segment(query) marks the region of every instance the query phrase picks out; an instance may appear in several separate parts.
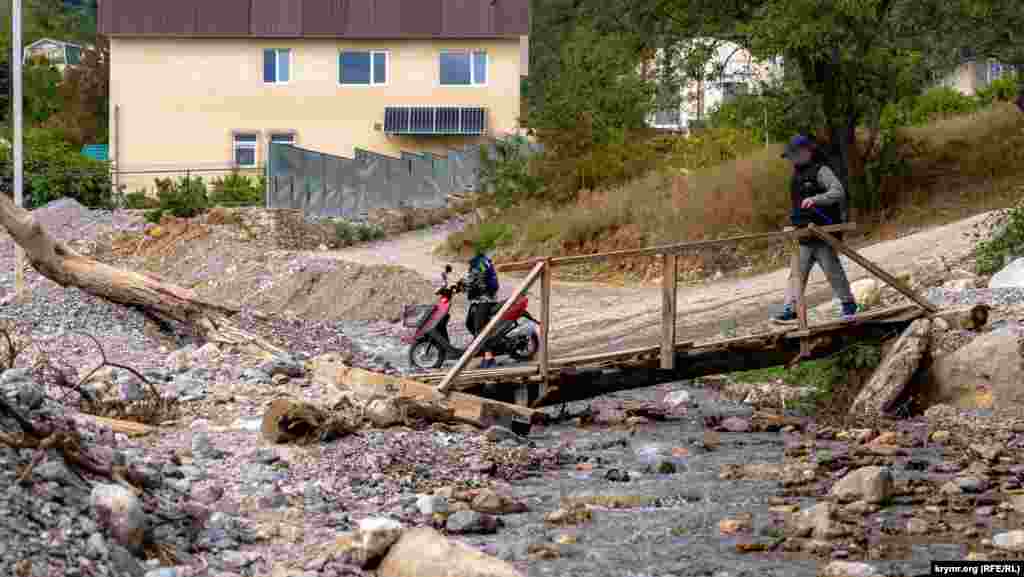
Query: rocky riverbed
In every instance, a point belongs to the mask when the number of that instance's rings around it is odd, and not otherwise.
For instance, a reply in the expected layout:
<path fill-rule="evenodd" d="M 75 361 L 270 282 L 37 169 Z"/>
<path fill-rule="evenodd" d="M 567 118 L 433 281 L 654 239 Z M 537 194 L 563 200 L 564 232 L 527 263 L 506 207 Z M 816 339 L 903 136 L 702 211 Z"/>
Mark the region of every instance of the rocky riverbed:
<path fill-rule="evenodd" d="M 748 575 L 902 576 L 927 574 L 930 561 L 1024 557 L 1024 460 L 1024 418 L 1000 407 L 965 411 L 941 404 L 909 420 L 874 419 L 852 428 L 786 413 L 779 401 L 815 394 L 808 387 L 740 383 L 718 379 L 661 385 L 546 410 L 549 420 L 523 436 L 497 426 L 484 430 L 465 424 L 418 423 L 382 428 L 367 426 L 300 444 L 271 444 L 261 428 L 272 402 L 286 397 L 321 404 L 339 392 L 315 377 L 319 355 L 332 353 L 349 365 L 389 373 L 407 372 L 401 325 L 387 321 L 318 320 L 285 315 L 265 324 L 243 314 L 239 324 L 286 345 L 292 354 L 276 358 L 154 333 L 142 316 L 28 274 L 32 298 L 0 308 L 0 314 L 30 346 L 0 382 L 0 576 L 127 575 L 142 577 L 352 576 L 407 577 L 410 557 L 443 551 L 445 564 L 479 550 L 504 564 L 477 560 L 480 575 L 584 575 L 602 577 L 736 577 Z M 135 367 L 156 389 L 170 408 L 152 430 L 129 436 L 78 414 L 76 383 L 103 360 L 93 341 L 82 333 L 96 336 L 110 361 Z M 970 280 L 929 293 L 937 303 L 993 304 L 994 338 L 1015 338 L 1022 292 L 974 290 L 981 282 Z M 137 232 L 138 222 L 78 211 L 72 204 L 58 203 L 41 212 L 64 236 L 92 238 L 100 226 Z M 107 367 L 81 386 L 110 407 L 139 403 L 148 390 L 131 371 Z M 951 355 L 979 337 L 974 331 L 948 327 L 937 351 Z M 29 445 L 22 418 L 74 433 Z M 86 468 L 67 459 L 86 453 L 105 466 Z M 55 379 L 54 366 L 66 370 L 67 381 Z M 10 289 L 10 272 L 0 274 L 0 285 Z"/>

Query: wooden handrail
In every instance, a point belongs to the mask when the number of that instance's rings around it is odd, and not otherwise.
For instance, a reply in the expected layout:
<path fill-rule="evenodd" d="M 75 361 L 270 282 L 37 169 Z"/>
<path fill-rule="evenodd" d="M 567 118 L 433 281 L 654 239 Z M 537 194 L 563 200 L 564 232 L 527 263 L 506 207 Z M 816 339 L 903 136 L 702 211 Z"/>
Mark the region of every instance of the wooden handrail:
<path fill-rule="evenodd" d="M 552 267 L 582 264 L 592 262 L 597 262 L 617 258 L 629 258 L 679 254 L 687 251 L 726 246 L 742 242 L 788 238 L 804 238 L 814 235 L 809 229 L 803 228 L 792 231 L 783 231 L 748 235 L 712 240 L 697 241 L 602 253 L 551 258 L 549 262 Z M 541 259 L 533 259 L 526 261 L 521 261 L 496 265 L 497 271 L 508 272 L 531 270 Z M 844 224 L 824 226 L 818 229 L 827 232 L 843 232 L 856 230 L 856 223 L 844 223 Z"/>
<path fill-rule="evenodd" d="M 437 388 L 440 393 L 446 394 L 458 375 L 463 371 L 470 361 L 479 351 L 497 327 L 503 317 L 515 304 L 517 300 L 525 294 L 545 269 L 545 262 L 536 263 L 533 269 L 523 282 L 476 337 L 453 368 L 447 374 Z"/>

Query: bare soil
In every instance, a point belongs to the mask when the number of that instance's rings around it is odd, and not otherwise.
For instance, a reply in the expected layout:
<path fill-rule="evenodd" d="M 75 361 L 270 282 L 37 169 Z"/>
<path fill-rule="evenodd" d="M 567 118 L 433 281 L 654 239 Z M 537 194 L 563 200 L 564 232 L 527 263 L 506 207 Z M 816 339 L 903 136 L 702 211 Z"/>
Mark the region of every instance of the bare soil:
<path fill-rule="evenodd" d="M 661 288 L 655 285 L 613 286 L 609 284 L 556 282 L 553 287 L 551 318 L 552 349 L 555 354 L 588 354 L 657 343 L 661 319 Z M 753 276 L 726 278 L 713 282 L 681 286 L 678 293 L 677 339 L 701 341 L 717 338 L 732 329 L 739 335 L 763 331 L 774 306 L 781 303 L 788 278 L 788 269 Z M 985 213 L 965 220 L 865 247 L 860 251 L 862 255 L 893 274 L 911 273 L 916 285 L 926 288 L 931 278 L 946 271 L 948 266 L 969 257 L 985 229 L 990 225 L 992 213 Z M 448 230 L 436 229 L 402 236 L 372 246 L 322 253 L 343 260 L 369 265 L 384 262 L 400 265 L 436 279 L 446 262 L 433 251 L 445 240 Z M 820 269 L 814 269 L 807 290 L 809 305 L 816 306 L 831 299 L 831 290 Z M 851 282 L 871 276 L 868 272 L 843 257 Z M 508 294 L 515 290 L 519 278 L 503 274 L 503 293 Z M 458 274 L 465 270 L 465 263 L 453 263 Z M 539 310 L 539 301 L 530 306 L 535 313 Z M 535 288 L 532 293 L 536 300 L 540 296 Z"/>

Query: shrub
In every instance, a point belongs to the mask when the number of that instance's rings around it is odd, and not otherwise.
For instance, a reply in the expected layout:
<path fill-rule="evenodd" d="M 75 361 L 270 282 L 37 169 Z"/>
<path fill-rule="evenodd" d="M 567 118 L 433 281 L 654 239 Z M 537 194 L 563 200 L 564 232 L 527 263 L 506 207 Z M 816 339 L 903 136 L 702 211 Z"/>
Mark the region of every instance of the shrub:
<path fill-rule="evenodd" d="M 28 208 L 35 208 L 62 197 L 71 197 L 87 207 L 110 209 L 115 205 L 109 163 L 88 158 L 75 149 L 55 131 L 35 128 L 24 131 L 24 185 L 23 192 Z M 0 160 L 3 164 L 4 177 L 9 180 L 13 177 L 12 151 L 8 146 L 0 149 Z"/>
<path fill-rule="evenodd" d="M 498 140 L 495 144 L 495 151 L 492 156 L 485 147 L 481 149 L 481 164 L 480 177 L 482 189 L 492 196 L 496 206 L 506 209 L 524 200 L 540 198 L 544 190 L 541 179 L 532 170 L 528 145 L 523 139 Z"/>
<path fill-rule="evenodd" d="M 763 95 L 740 95 L 715 107 L 707 117 L 705 124 L 709 128 L 728 128 L 740 130 L 750 133 L 755 142 L 763 143 L 767 140 L 771 142 L 780 142 L 788 140 L 794 133 L 814 133 L 816 128 L 824 124 L 824 119 L 816 107 L 814 98 L 808 96 L 801 88 L 787 85 L 770 86 L 770 91 Z"/>
<path fill-rule="evenodd" d="M 371 224 L 355 223 L 343 220 L 334 221 L 336 239 L 339 246 L 350 246 L 359 242 L 368 242 L 381 239 L 385 236 L 384 230 L 380 227 Z"/>
<path fill-rule="evenodd" d="M 179 218 L 192 218 L 207 210 L 210 206 L 206 185 L 202 177 L 181 177 L 178 181 L 168 178 L 155 178 L 158 206 L 146 213 L 146 219 L 151 222 L 159 222 L 166 213 Z"/>
<path fill-rule="evenodd" d="M 213 191 L 210 196 L 211 204 L 218 206 L 258 206 L 264 203 L 265 182 L 262 177 L 255 180 L 247 175 L 242 175 L 237 170 L 225 177 L 219 177 L 212 182 Z"/>
<path fill-rule="evenodd" d="M 976 95 L 977 99 L 981 105 L 988 106 L 998 102 L 1013 102 L 1019 94 L 1022 77 L 1018 74 L 1013 74 L 1001 77 L 992 82 L 986 87 L 978 91 Z"/>
<path fill-rule="evenodd" d="M 148 196 L 144 190 L 140 190 L 126 194 L 124 202 L 127 209 L 139 210 L 143 209 L 148 210 L 154 209 L 159 207 L 159 201 Z"/>
<path fill-rule="evenodd" d="M 903 99 L 897 103 L 886 106 L 881 116 L 880 126 L 883 131 L 908 126 L 922 126 L 938 120 L 971 113 L 977 111 L 980 107 L 979 100 L 965 95 L 954 89 L 946 87 L 935 87 L 917 96 Z"/>
<path fill-rule="evenodd" d="M 1024 205 L 1009 210 L 1003 224 L 992 238 L 980 243 L 976 250 L 976 267 L 979 274 L 991 275 L 999 271 L 1014 258 L 1024 254 Z"/>

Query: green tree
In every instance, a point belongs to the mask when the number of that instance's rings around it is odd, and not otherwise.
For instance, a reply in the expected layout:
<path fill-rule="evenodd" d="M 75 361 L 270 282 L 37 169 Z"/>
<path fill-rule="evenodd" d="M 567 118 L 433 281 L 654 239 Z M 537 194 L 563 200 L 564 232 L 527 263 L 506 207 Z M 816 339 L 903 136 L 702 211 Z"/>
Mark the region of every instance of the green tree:
<path fill-rule="evenodd" d="M 602 145 L 621 135 L 623 131 L 643 125 L 652 103 L 653 83 L 642 77 L 630 38 L 618 34 L 604 35 L 586 24 L 579 24 L 562 47 L 559 63 L 560 75 L 545 85 L 543 104 L 531 110 L 529 125 L 540 131 L 556 131 L 571 132 L 584 119 L 593 126 L 593 144 Z"/>
<path fill-rule="evenodd" d="M 709 37 L 736 42 L 762 59 L 782 55 L 789 73 L 794 73 L 823 117 L 831 151 L 842 180 L 853 187 L 855 200 L 871 205 L 870 196 L 857 194 L 860 182 L 850 176 L 862 176 L 851 169 L 862 164 L 863 158 L 857 158 L 856 128 L 865 124 L 877 134 L 882 112 L 886 105 L 918 92 L 935 80 L 935 75 L 953 66 L 950 47 L 960 40 L 952 34 L 963 33 L 953 25 L 958 9 L 952 8 L 943 0 L 736 0 L 727 2 L 707 0 L 658 0 L 660 7 L 681 36 Z"/>

